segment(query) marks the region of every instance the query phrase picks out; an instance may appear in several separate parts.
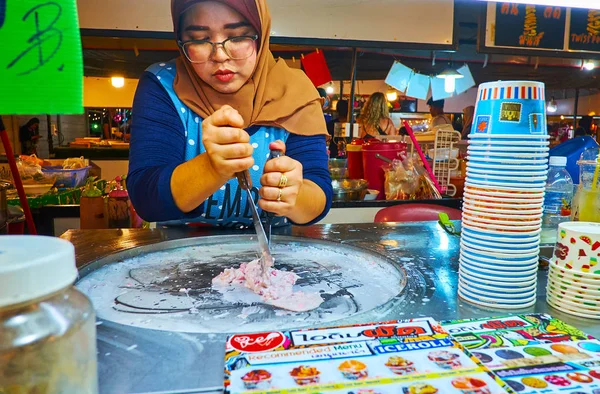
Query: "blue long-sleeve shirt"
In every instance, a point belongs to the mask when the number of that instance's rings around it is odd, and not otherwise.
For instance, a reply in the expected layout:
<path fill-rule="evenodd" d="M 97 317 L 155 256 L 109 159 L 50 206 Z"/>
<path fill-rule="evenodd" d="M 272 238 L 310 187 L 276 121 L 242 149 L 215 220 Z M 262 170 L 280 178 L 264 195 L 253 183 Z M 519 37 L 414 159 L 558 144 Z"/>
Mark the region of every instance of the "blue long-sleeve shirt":
<path fill-rule="evenodd" d="M 133 109 L 129 171 L 127 179 L 127 186 L 131 200 L 137 212 L 144 220 L 153 222 L 191 219 L 199 217 L 204 211 L 205 202 L 189 213 L 182 212 L 176 205 L 172 195 L 170 181 L 174 169 L 185 161 L 184 154 L 186 141 L 185 128 L 170 97 L 153 73 L 145 72 L 140 79 L 134 100 Z M 330 208 L 333 193 L 329 171 L 325 136 L 302 136 L 290 134 L 286 142 L 286 155 L 302 163 L 303 167 L 303 177 L 314 182 L 324 191 L 326 198 L 326 205 L 322 213 L 309 224 L 315 223 L 326 215 Z M 257 131 L 257 127 L 252 127 L 247 130 L 250 135 Z"/>

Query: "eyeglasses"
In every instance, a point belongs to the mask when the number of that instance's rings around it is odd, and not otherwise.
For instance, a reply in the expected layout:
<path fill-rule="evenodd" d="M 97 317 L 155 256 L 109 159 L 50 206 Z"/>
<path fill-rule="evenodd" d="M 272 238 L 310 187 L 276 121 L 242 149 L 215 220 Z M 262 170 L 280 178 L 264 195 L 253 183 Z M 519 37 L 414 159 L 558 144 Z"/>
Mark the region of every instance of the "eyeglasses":
<path fill-rule="evenodd" d="M 228 57 L 233 60 L 243 60 L 249 58 L 254 53 L 255 49 L 254 42 L 258 39 L 258 35 L 250 36 L 238 36 L 229 38 L 221 42 L 215 42 L 200 40 L 178 41 L 178 44 L 182 49 L 187 59 L 193 63 L 204 63 L 210 60 L 210 59 L 217 50 L 218 46 L 221 46 Z"/>

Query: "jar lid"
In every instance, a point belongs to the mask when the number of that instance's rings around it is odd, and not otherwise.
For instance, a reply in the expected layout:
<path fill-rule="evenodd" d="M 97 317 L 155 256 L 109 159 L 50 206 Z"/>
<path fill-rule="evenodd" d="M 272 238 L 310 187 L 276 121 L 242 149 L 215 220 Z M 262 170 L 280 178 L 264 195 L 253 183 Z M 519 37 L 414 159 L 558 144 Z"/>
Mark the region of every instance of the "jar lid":
<path fill-rule="evenodd" d="M 11 305 L 15 305 L 49 295 L 73 284 L 78 274 L 76 266 L 74 246 L 70 242 L 54 237 L 19 235 L 12 236 L 0 236 L 0 308 Z"/>

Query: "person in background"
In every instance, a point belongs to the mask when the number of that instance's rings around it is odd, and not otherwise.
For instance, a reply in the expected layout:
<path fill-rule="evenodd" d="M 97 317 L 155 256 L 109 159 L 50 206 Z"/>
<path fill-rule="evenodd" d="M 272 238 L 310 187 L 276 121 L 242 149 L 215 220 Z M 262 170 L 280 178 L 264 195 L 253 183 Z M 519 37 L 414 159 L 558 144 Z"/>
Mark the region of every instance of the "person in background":
<path fill-rule="evenodd" d="M 579 126 L 574 132 L 574 137 L 578 137 L 582 136 L 591 135 L 591 129 L 593 120 L 593 116 L 585 115 L 580 119 L 578 124 Z"/>
<path fill-rule="evenodd" d="M 390 118 L 387 100 L 384 94 L 380 92 L 376 92 L 370 96 L 367 102 L 364 106 L 358 121 L 360 132 L 360 138 L 367 139 L 376 138 L 376 136 L 397 135 L 397 130 L 393 123 L 392 119 Z"/>
<path fill-rule="evenodd" d="M 452 125 L 452 123 L 448 117 L 444 113 L 444 108 L 445 100 L 434 100 L 431 98 L 427 101 L 432 119 L 429 128 L 430 131 L 434 129 L 437 126 L 448 124 L 448 125 Z"/>
<path fill-rule="evenodd" d="M 39 134 L 39 119 L 34 117 L 21 127 L 19 133 L 19 140 L 21 144 L 22 150 L 22 155 L 28 155 L 37 154 L 37 143 L 40 137 Z"/>
<path fill-rule="evenodd" d="M 325 121 L 326 123 L 330 121 L 332 118 L 332 114 L 325 112 L 330 109 L 331 101 L 325 89 L 321 88 L 316 88 L 319 93 L 322 108 L 324 113 Z"/>
<path fill-rule="evenodd" d="M 330 156 L 331 158 L 335 158 L 339 156 L 338 146 L 335 140 L 335 123 L 348 123 L 348 116 L 349 104 L 347 100 L 338 100 L 336 108 L 337 117 L 327 122 L 327 128 L 329 135 L 328 139 Z"/>
<path fill-rule="evenodd" d="M 463 126 L 461 136 L 462 134 L 462 139 L 464 140 L 468 139 L 468 135 L 471 131 L 472 125 L 474 119 L 474 115 L 475 107 L 473 106 L 468 106 L 463 109 Z"/>

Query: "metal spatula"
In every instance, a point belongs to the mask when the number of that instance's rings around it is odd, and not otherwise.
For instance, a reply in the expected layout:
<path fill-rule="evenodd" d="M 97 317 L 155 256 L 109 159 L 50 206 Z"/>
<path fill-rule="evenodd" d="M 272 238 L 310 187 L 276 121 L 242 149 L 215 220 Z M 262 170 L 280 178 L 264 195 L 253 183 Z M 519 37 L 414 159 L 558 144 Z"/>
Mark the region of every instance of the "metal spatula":
<path fill-rule="evenodd" d="M 273 259 L 269 247 L 269 245 L 266 234 L 260 219 L 257 208 L 251 193 L 252 181 L 248 171 L 246 171 L 235 174 L 241 188 L 246 191 L 251 210 L 253 222 L 257 236 L 261 258 L 260 258 L 263 276 L 267 273 L 269 268 L 273 266 Z"/>

